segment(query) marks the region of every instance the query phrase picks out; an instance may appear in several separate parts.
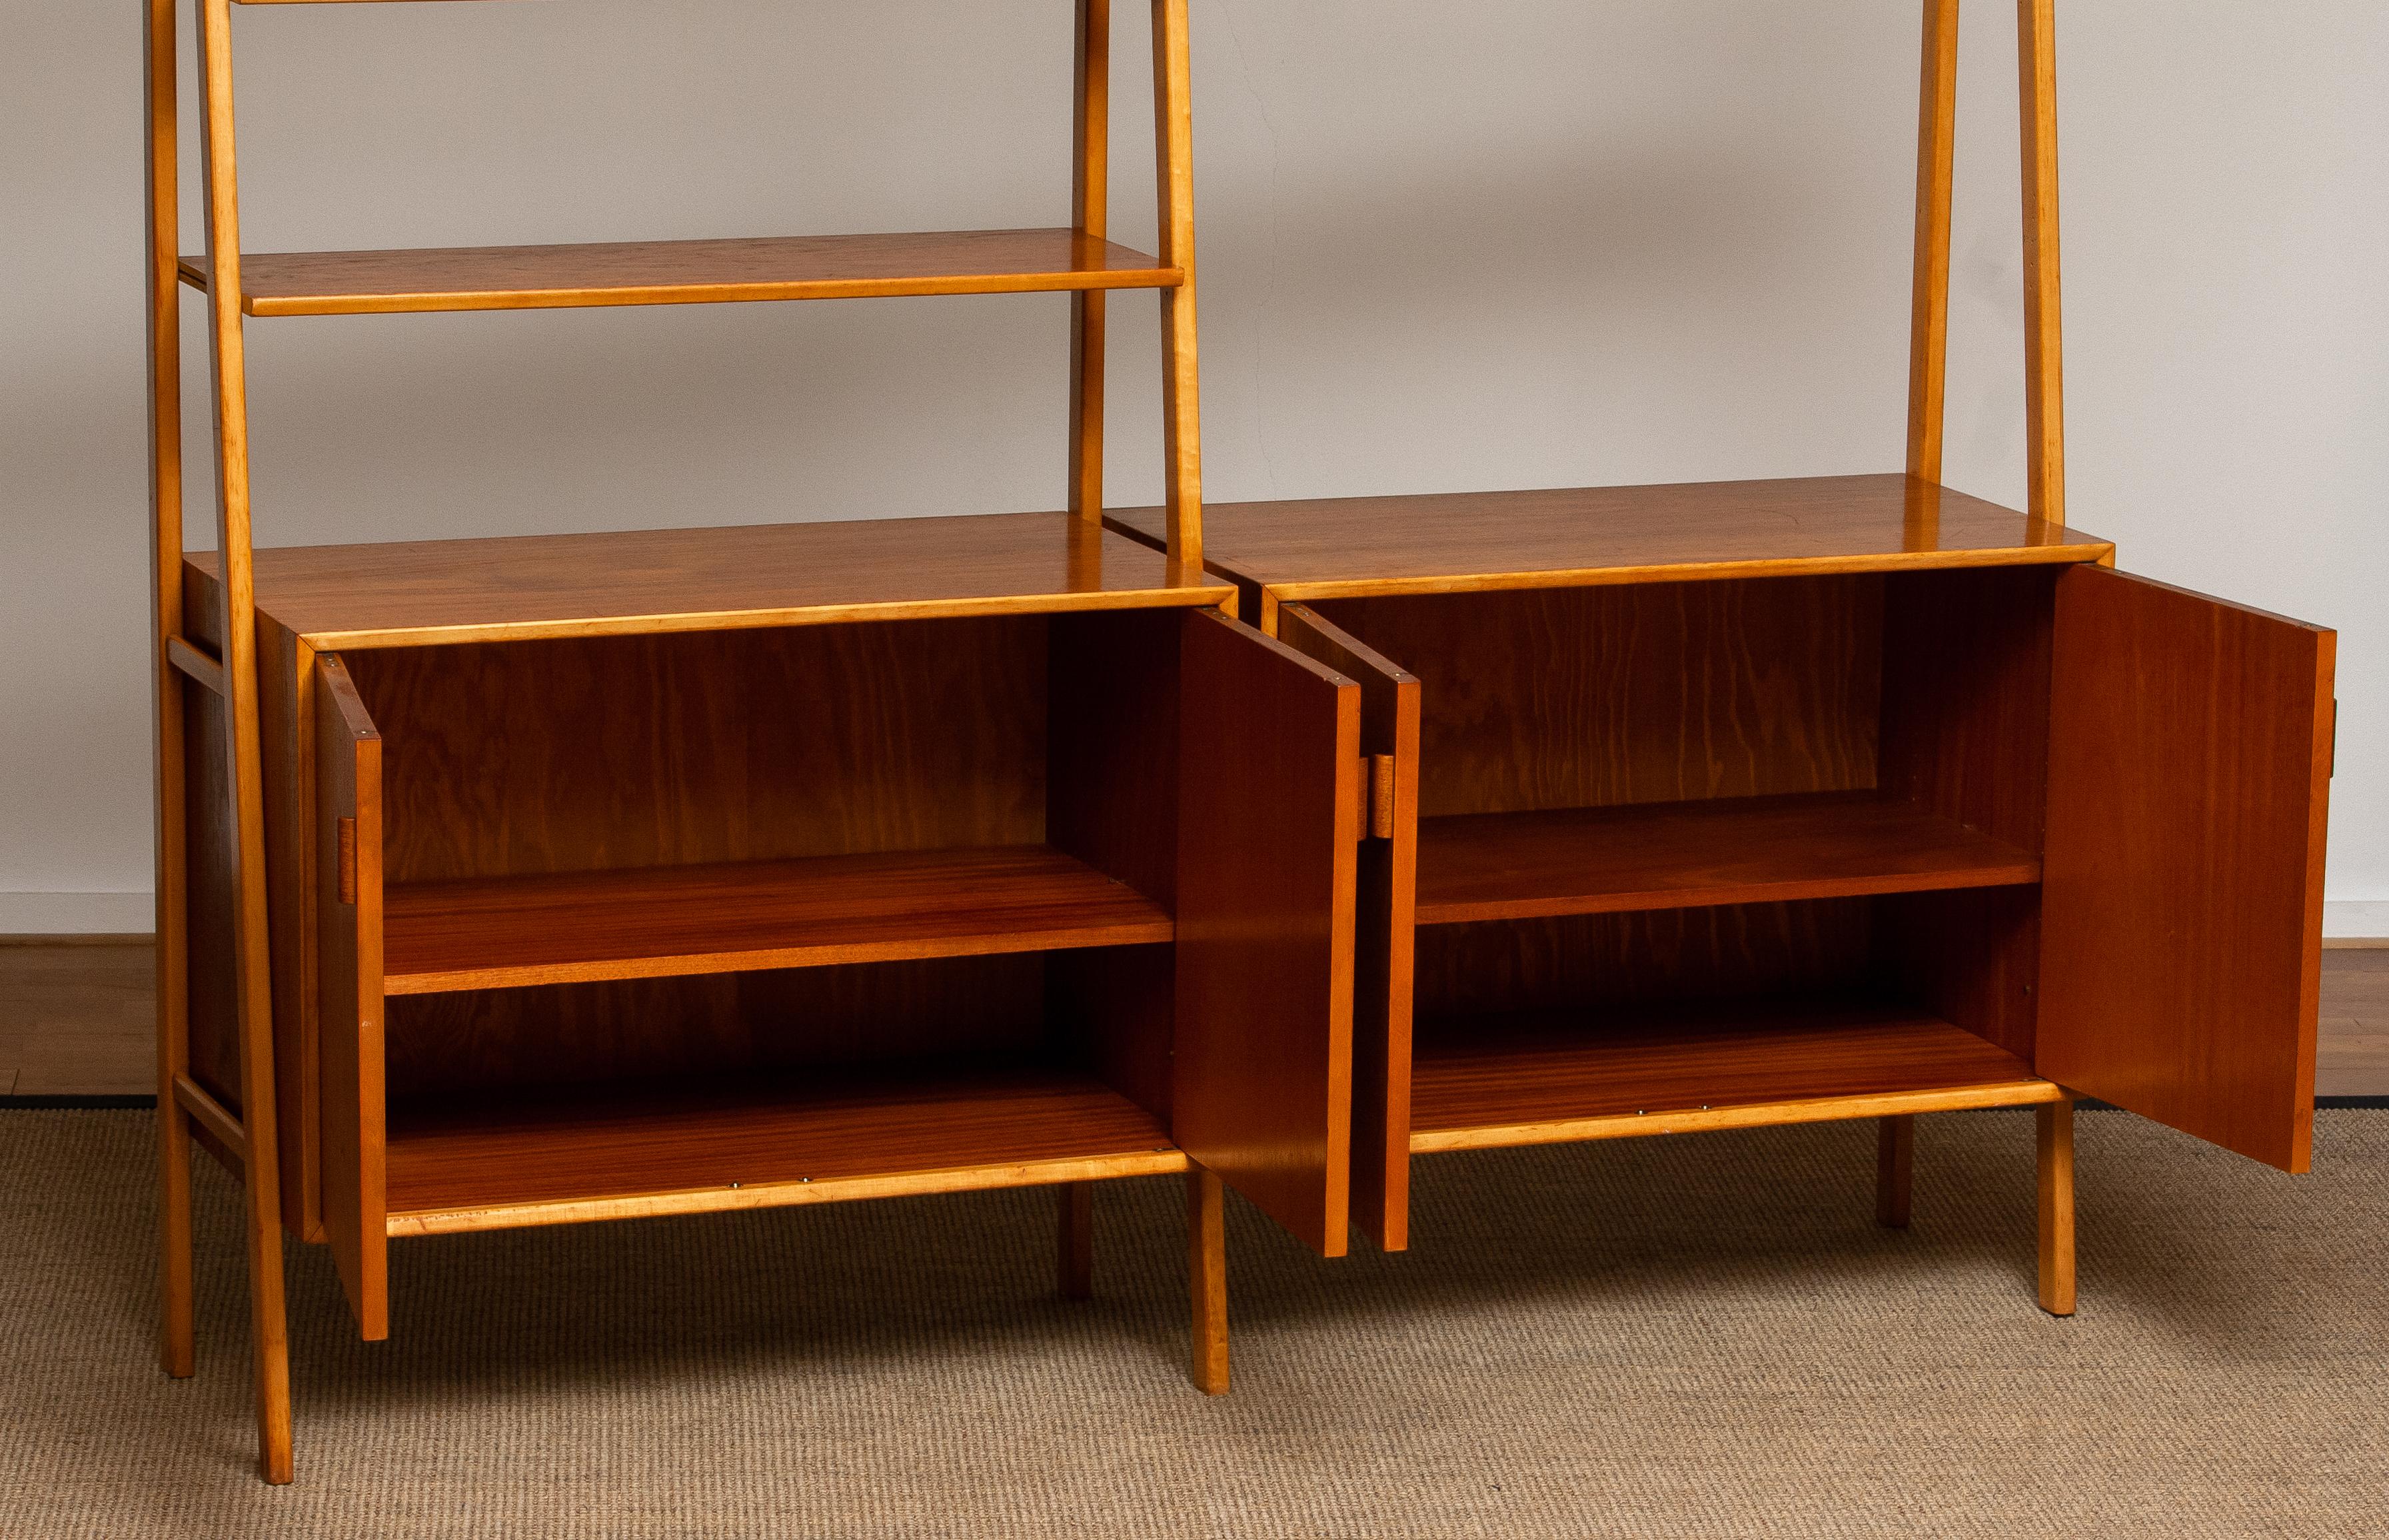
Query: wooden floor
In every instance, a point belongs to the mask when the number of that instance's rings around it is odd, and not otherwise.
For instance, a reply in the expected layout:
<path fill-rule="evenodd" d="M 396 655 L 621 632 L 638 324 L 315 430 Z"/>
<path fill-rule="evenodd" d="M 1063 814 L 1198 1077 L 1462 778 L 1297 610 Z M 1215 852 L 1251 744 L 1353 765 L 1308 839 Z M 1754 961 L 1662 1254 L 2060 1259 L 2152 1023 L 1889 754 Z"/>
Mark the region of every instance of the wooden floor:
<path fill-rule="evenodd" d="M 147 941 L 64 942 L 0 939 L 0 1096 L 145 1094 L 154 1088 L 150 947 Z M 2339 947 L 2324 952 L 2317 1093 L 2327 1096 L 2389 1095 L 2389 947 Z"/>

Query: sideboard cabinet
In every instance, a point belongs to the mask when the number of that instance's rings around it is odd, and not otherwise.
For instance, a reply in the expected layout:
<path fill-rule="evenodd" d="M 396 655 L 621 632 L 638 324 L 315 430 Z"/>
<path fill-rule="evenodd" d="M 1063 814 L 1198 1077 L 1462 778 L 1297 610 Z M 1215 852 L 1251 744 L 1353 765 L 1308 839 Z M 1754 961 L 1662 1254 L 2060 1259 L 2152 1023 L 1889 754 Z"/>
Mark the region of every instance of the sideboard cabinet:
<path fill-rule="evenodd" d="M 1355 1218 L 1386 1247 L 1406 1244 L 1410 1161 L 1436 1152 L 1863 1116 L 1882 1118 L 1879 1202 L 1889 1223 L 1905 1223 L 1913 1114 L 1949 1107 L 2040 1106 L 2044 1305 L 2072 1309 L 2070 1102 L 2093 1096 L 2292 1171 L 2309 1161 L 2325 812 L 2332 736 L 2332 632 L 2114 571 L 2112 544 L 1911 477 L 1900 476 L 1211 506 L 1211 567 L 1239 584 L 1263 629 L 1364 684 L 1363 738 L 1382 802 L 1358 897 Z M 1129 514 L 1117 526 L 1153 536 L 1156 515 Z"/>
<path fill-rule="evenodd" d="M 390 1241 L 431 1233 L 1018 1185 L 1058 1187 L 1062 1287 L 1086 1288 L 1088 1182 L 1192 1169 L 1197 1381 L 1225 1388 L 1220 1182 L 1234 1185 L 1323 1254 L 1346 1238 L 1351 926 L 1361 811 L 1360 686 L 1233 618 L 1233 592 L 1079 519 L 1029 515 L 258 552 L 258 607 L 284 1222 L 331 1247 L 364 1337 L 390 1330 Z M 188 1092 L 203 1138 L 238 1114 L 241 1081 L 229 988 L 195 979 Z M 195 961 L 229 955 L 232 910 L 222 788 L 193 780 Z M 188 614 L 221 614 L 211 554 L 187 564 Z M 193 741 L 222 742 L 221 697 L 190 702 Z"/>

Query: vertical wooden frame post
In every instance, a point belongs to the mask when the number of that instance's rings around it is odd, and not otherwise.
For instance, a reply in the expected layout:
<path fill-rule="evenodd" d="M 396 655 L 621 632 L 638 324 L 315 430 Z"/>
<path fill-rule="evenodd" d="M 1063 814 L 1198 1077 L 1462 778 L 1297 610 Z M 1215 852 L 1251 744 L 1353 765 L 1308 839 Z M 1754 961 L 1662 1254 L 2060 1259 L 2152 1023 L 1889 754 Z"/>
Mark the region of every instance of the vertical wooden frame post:
<path fill-rule="evenodd" d="M 2058 166 L 2054 48 L 2054 0 L 2018 0 L 2024 255 L 2026 429 L 2030 515 L 2053 525 L 2064 519 Z"/>
<path fill-rule="evenodd" d="M 191 1140 L 188 1118 L 175 1089 L 189 1059 L 184 674 L 168 661 L 167 644 L 183 634 L 181 429 L 177 73 L 175 0 L 148 0 L 145 15 L 147 209 L 147 281 L 152 533 L 153 670 L 155 704 L 155 902 L 160 1216 L 160 1363 L 166 1374 L 182 1379 L 195 1372 L 193 1247 L 190 1181 Z"/>
<path fill-rule="evenodd" d="M 1179 286 L 1160 290 L 1165 423 L 1166 538 L 1169 555 L 1186 569 L 1190 580 L 1202 571 L 1199 406 L 1196 328 L 1196 285 L 1193 197 L 1193 141 L 1186 0 L 1152 0 L 1160 261 L 1182 272 Z"/>
<path fill-rule="evenodd" d="M 1942 475 L 1951 209 L 1953 183 L 1960 0 L 1923 0 L 1923 39 L 1907 460 L 1908 475 L 1938 483 Z"/>
<path fill-rule="evenodd" d="M 198 0 L 203 95 L 202 154 L 205 166 L 208 286 L 218 481 L 218 544 L 224 571 L 224 669 L 228 722 L 227 753 L 237 864 L 234 972 L 239 1024 L 252 1334 L 262 1475 L 271 1484 L 287 1483 L 293 1473 L 276 1132 L 254 601 L 231 57 L 230 0 Z"/>
<path fill-rule="evenodd" d="M 2071 1100 L 2039 1105 L 2037 1109 L 2038 1232 L 2038 1282 L 2039 1305 L 2048 1313 L 2064 1317 L 2076 1313 L 2076 1250 L 2074 1105 Z"/>
<path fill-rule="evenodd" d="M 1073 220 L 1077 236 L 1092 247 L 1107 235 L 1110 0 L 1078 0 L 1074 102 Z M 1100 291 L 1077 291 L 1071 297 L 1069 473 L 1067 506 L 1074 517 L 1099 528 L 1103 517 L 1105 335 L 1105 295 Z"/>

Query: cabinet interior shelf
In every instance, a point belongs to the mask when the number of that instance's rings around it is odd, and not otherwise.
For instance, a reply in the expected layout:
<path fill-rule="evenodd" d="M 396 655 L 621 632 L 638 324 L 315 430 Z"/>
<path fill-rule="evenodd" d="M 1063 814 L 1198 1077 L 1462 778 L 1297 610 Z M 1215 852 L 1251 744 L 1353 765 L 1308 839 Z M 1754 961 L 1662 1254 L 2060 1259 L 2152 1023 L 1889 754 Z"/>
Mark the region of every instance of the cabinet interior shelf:
<path fill-rule="evenodd" d="M 1041 845 L 920 851 L 392 885 L 385 899 L 385 990 L 395 995 L 521 986 L 1165 942 L 1175 935 L 1170 916 L 1153 900 L 1068 855 Z"/>
<path fill-rule="evenodd" d="M 758 1207 L 1182 1171 L 1187 1160 L 1153 1116 L 1097 1081 L 1068 1070 L 1022 1067 L 935 1078 L 815 1077 L 664 1091 L 645 1087 L 391 1108 L 387 1155 L 387 1232 L 406 1235 Z"/>
<path fill-rule="evenodd" d="M 1582 1012 L 1422 1022 L 1413 1075 L 1412 1151 L 1424 1152 L 1545 1143 L 2063 1100 L 2064 1092 L 2014 1055 L 1956 1025 L 1920 1012 L 1860 1000 L 1760 1000 L 1731 1007 L 1599 1020 Z"/>
<path fill-rule="evenodd" d="M 241 311 L 251 316 L 331 315 L 1174 287 L 1183 284 L 1183 272 L 1128 248 L 1067 228 L 1029 229 L 410 249 L 242 254 Z M 186 255 L 178 264 L 183 282 L 204 290 L 210 282 L 205 258 Z"/>
<path fill-rule="evenodd" d="M 2038 858 L 1908 801 L 1867 792 L 1440 817 L 1420 821 L 1416 920 L 1431 924 L 2033 884 L 2041 876 Z"/>

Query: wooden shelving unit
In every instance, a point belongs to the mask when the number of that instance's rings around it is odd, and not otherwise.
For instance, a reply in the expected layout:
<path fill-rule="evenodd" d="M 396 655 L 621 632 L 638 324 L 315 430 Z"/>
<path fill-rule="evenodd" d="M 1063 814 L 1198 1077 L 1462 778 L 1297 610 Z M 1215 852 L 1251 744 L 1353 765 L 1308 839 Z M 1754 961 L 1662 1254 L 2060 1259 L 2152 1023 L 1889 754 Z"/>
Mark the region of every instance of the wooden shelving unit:
<path fill-rule="evenodd" d="M 1207 561 L 1264 630 L 1361 683 L 1373 798 L 1355 916 L 1354 1221 L 1389 1250 L 1407 1245 L 1410 1161 L 1440 1151 L 1856 1117 L 1880 1118 L 1877 1215 L 1907 1224 L 1914 1114 L 1948 1107 L 2038 1106 L 2040 1304 L 2055 1315 L 2074 1310 L 2071 1102 L 2089 1094 L 2293 1171 L 2308 1164 L 2334 640 L 2331 631 L 2116 573 L 2113 544 L 2065 527 L 2063 473 L 2052 3 L 2021 0 L 2028 508 L 2005 509 L 1940 484 L 1958 6 L 1925 0 L 1907 458 L 1898 472 L 1783 480 L 1334 499 L 1209 507 Z M 1159 544 L 1160 510 L 1114 513 L 1113 528 Z"/>
<path fill-rule="evenodd" d="M 2309 1160 L 2332 633 L 2117 573 L 2113 544 L 2067 528 L 2063 504 L 2052 0 L 2020 0 L 2028 506 L 2005 509 L 1940 484 L 1957 0 L 1925 0 L 1906 460 L 1882 475 L 1202 506 L 1185 0 L 1154 0 L 1159 239 L 1149 256 L 1107 239 L 1109 3 L 1077 0 L 1071 221 L 1058 229 L 249 256 L 239 248 L 228 0 L 198 0 L 207 249 L 178 256 L 173 0 L 149 0 L 148 34 L 163 1367 L 193 1372 L 191 1145 L 243 1176 L 262 1473 L 291 1479 L 283 1236 L 327 1244 L 364 1336 L 389 1332 L 391 1241 L 432 1233 L 1016 1186 L 1054 1187 L 1060 1292 L 1088 1291 L 1094 1181 L 1186 1173 L 1193 1378 L 1227 1387 L 1222 1191 L 1230 1185 L 1322 1256 L 1342 1254 L 1350 1229 L 1406 1246 L 1412 1159 L 1451 1150 L 1862 1117 L 1880 1119 L 1877 1216 L 1907 1224 L 1915 1114 L 1959 1107 L 2036 1106 L 2041 1305 L 2074 1309 L 2071 1107 L 2089 1094 L 2288 1169 Z M 1041 291 L 1067 295 L 1071 370 L 1061 513 L 253 550 L 242 327 L 253 317 Z M 1161 308 L 1165 505 L 1107 512 L 1102 489 L 1105 303 L 1111 288 L 1152 288 Z M 183 552 L 179 307 L 189 286 L 207 305 L 221 489 L 216 553 Z"/>
<path fill-rule="evenodd" d="M 244 253 L 238 233 L 229 3 L 198 0 L 207 248 L 177 256 L 175 5 L 151 0 L 147 13 L 154 576 L 157 605 L 162 1365 L 194 1371 L 190 1147 L 206 1147 L 245 1179 L 262 1472 L 292 1479 L 282 1237 L 327 1244 L 364 1336 L 389 1334 L 391 1242 L 424 1234 L 1022 1186 L 1055 1188 L 1058 1287 L 1077 1299 L 1091 1289 L 1094 1182 L 1175 1172 L 1188 1178 L 1190 1338 L 1197 1386 L 1227 1389 L 1222 1188 L 1233 1185 L 1323 1254 L 1346 1247 L 1359 686 L 1235 620 L 1235 589 L 1203 571 L 1185 0 L 1153 3 L 1159 250 L 1144 255 L 1107 239 L 1109 0 L 1076 0 L 1072 206 L 1059 228 L 413 250 Z M 801 525 L 728 522 L 716 528 L 258 550 L 252 544 L 243 335 L 249 318 L 1042 292 L 1067 297 L 1070 385 L 1055 439 L 1064 512 Z M 1105 304 L 1111 289 L 1154 289 L 1161 311 L 1166 550 L 1156 553 L 1103 527 Z M 183 551 L 179 307 L 187 289 L 207 303 L 221 492 L 215 552 Z M 1222 736 L 1229 704 L 1271 724 L 1261 746 Z"/>

